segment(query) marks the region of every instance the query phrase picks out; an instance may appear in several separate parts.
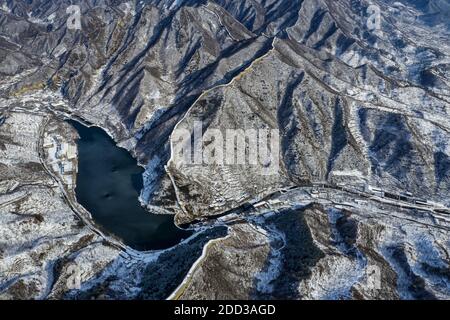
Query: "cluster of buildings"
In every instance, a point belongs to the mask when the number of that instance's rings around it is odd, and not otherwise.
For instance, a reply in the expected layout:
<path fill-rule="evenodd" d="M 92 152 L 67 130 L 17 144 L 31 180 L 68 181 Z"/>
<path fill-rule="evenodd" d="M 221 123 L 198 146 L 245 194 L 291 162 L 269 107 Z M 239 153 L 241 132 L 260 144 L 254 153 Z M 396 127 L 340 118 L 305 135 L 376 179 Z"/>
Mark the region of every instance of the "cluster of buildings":
<path fill-rule="evenodd" d="M 77 170 L 77 149 L 76 145 L 69 144 L 61 140 L 56 136 L 51 136 L 47 135 L 44 139 L 44 143 L 43 146 L 46 151 L 48 155 L 49 163 L 54 172 L 58 174 L 66 185 L 70 188 L 75 185 Z"/>

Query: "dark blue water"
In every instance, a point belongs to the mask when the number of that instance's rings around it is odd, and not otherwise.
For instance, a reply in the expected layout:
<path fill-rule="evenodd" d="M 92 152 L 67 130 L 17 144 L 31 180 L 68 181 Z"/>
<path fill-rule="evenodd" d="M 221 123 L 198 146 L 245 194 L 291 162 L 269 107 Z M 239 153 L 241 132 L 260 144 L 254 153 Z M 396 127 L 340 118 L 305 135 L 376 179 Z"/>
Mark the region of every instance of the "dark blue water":
<path fill-rule="evenodd" d="M 142 176 L 144 169 L 137 165 L 136 161 L 125 149 L 118 147 L 112 139 L 101 129 L 97 127 L 89 128 L 75 121 L 67 121 L 77 130 L 80 137 L 78 141 L 78 170 L 76 188 L 76 194 L 78 202 L 91 213 L 92 217 L 101 229 L 118 237 L 127 245 L 137 250 L 150 250 L 167 248 L 177 244 L 183 239 L 187 238 L 192 233 L 176 228 L 172 215 L 159 215 L 151 213 L 142 207 L 138 199 L 141 190 L 143 186 Z"/>

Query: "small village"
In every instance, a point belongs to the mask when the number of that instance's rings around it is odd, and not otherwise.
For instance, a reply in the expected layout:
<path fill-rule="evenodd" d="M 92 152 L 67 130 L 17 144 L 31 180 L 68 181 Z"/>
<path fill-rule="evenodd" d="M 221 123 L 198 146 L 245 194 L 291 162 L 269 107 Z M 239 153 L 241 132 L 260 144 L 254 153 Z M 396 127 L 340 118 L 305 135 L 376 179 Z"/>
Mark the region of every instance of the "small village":
<path fill-rule="evenodd" d="M 56 127 L 55 130 L 47 131 L 44 137 L 43 147 L 47 157 L 50 168 L 54 173 L 61 177 L 61 179 L 66 186 L 70 189 L 75 187 L 77 171 L 77 147 L 75 144 L 71 144 L 64 140 L 63 135 L 60 135 Z"/>

